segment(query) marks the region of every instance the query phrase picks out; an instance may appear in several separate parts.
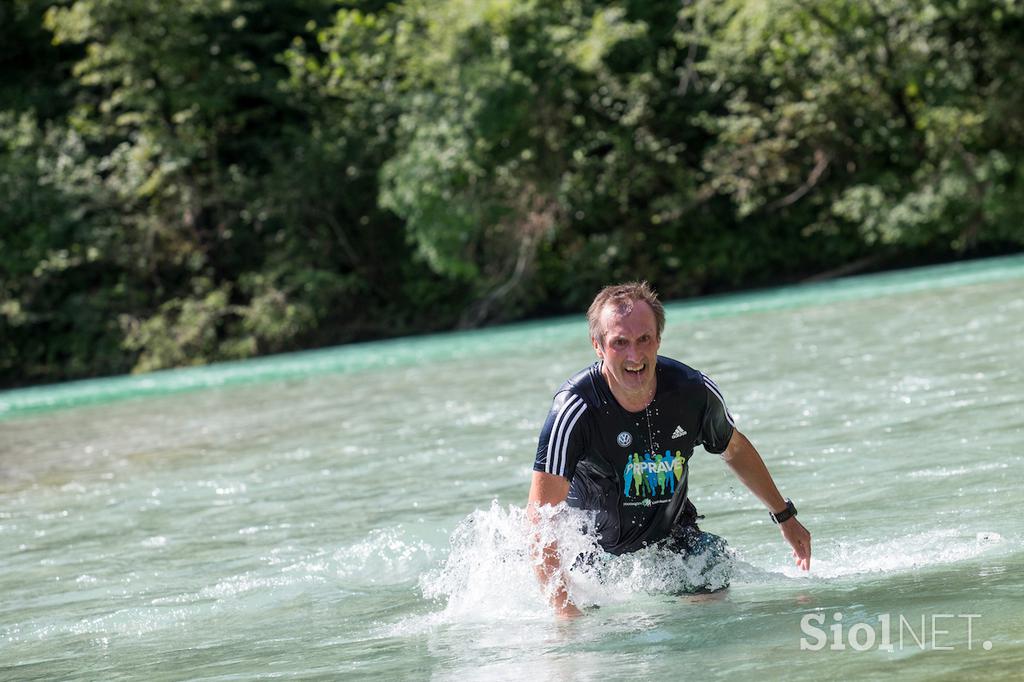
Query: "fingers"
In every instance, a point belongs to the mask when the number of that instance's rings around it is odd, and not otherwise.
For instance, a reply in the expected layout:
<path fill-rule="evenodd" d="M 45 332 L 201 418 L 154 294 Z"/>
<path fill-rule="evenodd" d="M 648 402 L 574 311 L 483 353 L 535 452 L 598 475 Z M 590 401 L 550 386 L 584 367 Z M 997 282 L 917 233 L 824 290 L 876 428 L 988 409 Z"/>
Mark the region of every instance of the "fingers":
<path fill-rule="evenodd" d="M 806 537 L 794 538 L 791 541 L 792 551 L 795 562 L 802 570 L 808 571 L 810 568 L 811 550 L 809 533 Z"/>
<path fill-rule="evenodd" d="M 792 519 L 779 525 L 784 537 L 791 545 L 795 562 L 797 566 L 806 571 L 810 571 L 811 549 L 811 537 L 806 528 L 795 519 Z"/>
<path fill-rule="evenodd" d="M 806 537 L 798 539 L 796 547 L 798 559 L 798 563 L 803 570 L 809 570 L 811 554 L 810 539 L 809 534 Z"/>

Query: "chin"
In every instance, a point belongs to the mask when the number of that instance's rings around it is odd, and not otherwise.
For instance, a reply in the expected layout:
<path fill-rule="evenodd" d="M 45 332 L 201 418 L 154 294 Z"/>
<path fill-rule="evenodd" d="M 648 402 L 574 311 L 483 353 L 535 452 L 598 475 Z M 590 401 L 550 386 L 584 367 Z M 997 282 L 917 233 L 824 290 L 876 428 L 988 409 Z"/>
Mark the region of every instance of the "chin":
<path fill-rule="evenodd" d="M 623 370 L 623 379 L 622 383 L 630 385 L 639 388 L 645 387 L 653 378 L 653 373 L 650 369 L 646 369 L 642 374 L 633 374 Z"/>

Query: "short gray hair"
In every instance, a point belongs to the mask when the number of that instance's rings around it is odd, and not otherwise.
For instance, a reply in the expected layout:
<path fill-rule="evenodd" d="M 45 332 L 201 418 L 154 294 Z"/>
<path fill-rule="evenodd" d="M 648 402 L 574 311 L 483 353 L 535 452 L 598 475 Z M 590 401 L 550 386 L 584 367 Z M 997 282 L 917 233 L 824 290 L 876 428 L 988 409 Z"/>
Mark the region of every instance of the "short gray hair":
<path fill-rule="evenodd" d="M 648 304 L 654 313 L 657 327 L 657 335 L 660 340 L 665 324 L 665 316 L 664 307 L 658 298 L 657 294 L 646 281 L 636 281 L 606 286 L 598 292 L 588 310 L 587 315 L 590 336 L 603 347 L 603 332 L 600 328 L 600 317 L 606 306 L 615 306 L 620 313 L 625 314 L 629 312 L 636 303 L 642 301 Z"/>

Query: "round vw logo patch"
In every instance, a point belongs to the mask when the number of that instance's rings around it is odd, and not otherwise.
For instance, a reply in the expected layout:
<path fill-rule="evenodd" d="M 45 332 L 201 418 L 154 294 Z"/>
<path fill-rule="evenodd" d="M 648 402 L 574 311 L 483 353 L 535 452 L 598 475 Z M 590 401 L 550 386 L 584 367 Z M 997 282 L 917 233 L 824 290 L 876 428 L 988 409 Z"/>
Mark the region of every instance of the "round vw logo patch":
<path fill-rule="evenodd" d="M 628 432 L 623 431 L 619 433 L 616 440 L 618 444 L 622 447 L 627 447 L 631 445 L 633 439 L 632 435 Z"/>

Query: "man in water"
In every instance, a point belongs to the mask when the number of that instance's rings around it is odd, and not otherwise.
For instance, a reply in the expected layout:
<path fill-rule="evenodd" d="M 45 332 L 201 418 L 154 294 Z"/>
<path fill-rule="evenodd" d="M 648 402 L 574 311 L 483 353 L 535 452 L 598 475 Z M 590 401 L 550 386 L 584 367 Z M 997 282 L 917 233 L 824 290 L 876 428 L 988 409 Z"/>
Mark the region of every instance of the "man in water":
<path fill-rule="evenodd" d="M 598 293 L 588 311 L 589 332 L 598 360 L 569 379 L 556 394 L 540 437 L 527 509 L 532 522 L 538 523 L 541 506 L 568 502 L 569 506 L 593 511 L 601 547 L 609 553 L 619 555 L 653 545 L 690 555 L 724 559 L 725 541 L 696 527 L 697 511 L 687 497 L 688 461 L 696 445 L 722 456 L 742 483 L 762 501 L 792 548 L 797 566 L 809 571 L 811 553 L 810 534 L 796 518 L 796 507 L 781 495 L 755 447 L 736 428 L 718 387 L 704 373 L 657 354 L 665 321 L 664 308 L 647 282 L 636 282 L 606 287 Z M 535 570 L 558 615 L 570 617 L 580 613 L 569 597 L 556 545 L 540 547 Z M 706 592 L 725 587 L 720 582 L 694 588 Z M 675 482 L 671 488 L 662 483 L 667 479 Z"/>

